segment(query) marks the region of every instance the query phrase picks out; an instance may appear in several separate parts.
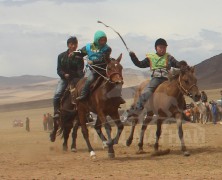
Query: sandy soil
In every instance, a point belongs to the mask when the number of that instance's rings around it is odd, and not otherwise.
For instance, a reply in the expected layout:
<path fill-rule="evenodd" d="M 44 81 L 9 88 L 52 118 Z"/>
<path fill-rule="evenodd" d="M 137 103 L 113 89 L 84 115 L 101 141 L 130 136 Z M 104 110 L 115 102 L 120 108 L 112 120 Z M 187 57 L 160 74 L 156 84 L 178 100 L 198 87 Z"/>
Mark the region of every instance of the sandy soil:
<path fill-rule="evenodd" d="M 36 109 L 25 111 L 18 111 L 0 114 L 0 138 L 0 179 L 152 179 L 222 179 L 222 124 L 213 125 L 210 123 L 206 125 L 188 123 L 184 124 L 184 134 L 186 144 L 190 151 L 191 156 L 187 157 L 183 156 L 180 150 L 179 141 L 175 124 L 165 125 L 163 127 L 162 137 L 160 141 L 160 149 L 171 148 L 170 154 L 162 156 L 152 156 L 153 149 L 153 145 L 155 141 L 155 124 L 149 127 L 145 137 L 144 150 L 148 153 L 136 155 L 140 125 L 137 127 L 133 144 L 129 147 L 125 147 L 125 141 L 129 134 L 129 127 L 125 127 L 124 131 L 121 137 L 119 145 L 115 145 L 116 158 L 111 160 L 107 155 L 107 150 L 103 150 L 101 142 L 93 129 L 89 127 L 91 141 L 97 156 L 95 160 L 90 159 L 85 142 L 79 130 L 77 144 L 78 152 L 74 153 L 69 150 L 68 152 L 62 152 L 62 141 L 59 137 L 55 143 L 49 142 L 49 132 L 43 132 L 42 117 L 43 113 L 52 111 L 51 108 Z M 31 131 L 26 133 L 25 128 L 12 127 L 12 119 L 17 118 L 24 120 L 26 116 L 29 116 L 31 121 Z"/>

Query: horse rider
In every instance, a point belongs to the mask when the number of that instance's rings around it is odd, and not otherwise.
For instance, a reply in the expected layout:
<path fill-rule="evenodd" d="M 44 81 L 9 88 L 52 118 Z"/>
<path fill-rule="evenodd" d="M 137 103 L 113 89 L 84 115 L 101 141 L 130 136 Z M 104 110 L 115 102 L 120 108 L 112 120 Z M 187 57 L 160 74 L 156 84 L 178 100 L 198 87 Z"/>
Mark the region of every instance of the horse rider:
<path fill-rule="evenodd" d="M 131 107 L 128 112 L 127 119 L 132 116 L 136 116 L 137 117 L 142 111 L 146 102 L 152 95 L 157 87 L 163 82 L 168 80 L 167 76 L 171 67 L 178 68 L 182 65 L 182 64 L 187 65 L 185 61 L 181 61 L 181 62 L 177 61 L 173 56 L 166 52 L 167 47 L 168 45 L 165 39 L 160 38 L 156 40 L 155 44 L 155 48 L 156 52 L 154 53 L 149 53 L 147 54 L 145 59 L 141 61 L 139 61 L 135 53 L 131 51 L 129 54 L 133 63 L 138 67 L 141 68 L 145 68 L 149 67 L 152 71 L 151 79 L 149 83 L 146 88 L 146 92 L 143 93 L 139 98 L 136 104 L 136 105 Z"/>
<path fill-rule="evenodd" d="M 81 51 L 84 55 L 88 55 L 88 59 L 87 61 L 88 65 L 90 68 L 90 72 L 89 74 L 82 90 L 79 97 L 76 98 L 76 100 L 85 100 L 89 94 L 90 90 L 90 86 L 102 73 L 102 75 L 106 75 L 105 72 L 107 71 L 103 70 L 106 68 L 106 58 L 110 58 L 110 55 L 112 50 L 107 44 L 107 38 L 106 34 L 102 31 L 97 31 L 94 35 L 94 41 L 93 43 L 89 43 L 81 49 Z M 120 99 L 120 104 L 124 104 L 125 102 L 125 100 L 121 98 Z"/>
<path fill-rule="evenodd" d="M 84 64 L 83 55 L 80 51 L 76 51 L 78 46 L 78 41 L 76 37 L 72 36 L 67 40 L 67 44 L 68 50 L 60 54 L 59 53 L 57 64 L 57 73 L 60 77 L 54 96 L 53 102 L 54 106 L 54 119 L 58 119 L 60 115 L 60 104 L 61 98 L 66 89 L 68 84 L 72 81 L 75 85 L 83 76 L 84 78 Z"/>

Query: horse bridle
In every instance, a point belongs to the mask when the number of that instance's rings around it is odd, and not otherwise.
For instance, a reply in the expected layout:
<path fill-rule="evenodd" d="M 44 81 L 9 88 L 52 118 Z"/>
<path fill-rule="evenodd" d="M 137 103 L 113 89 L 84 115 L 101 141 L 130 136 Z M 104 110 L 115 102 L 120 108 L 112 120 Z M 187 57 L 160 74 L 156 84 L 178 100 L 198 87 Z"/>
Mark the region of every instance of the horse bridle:
<path fill-rule="evenodd" d="M 110 81 L 111 76 L 115 75 L 116 74 L 117 74 L 122 78 L 121 72 L 120 74 L 118 71 L 115 71 L 109 74 L 108 71 L 107 66 L 106 69 L 106 74 Z"/>
<path fill-rule="evenodd" d="M 184 88 L 181 82 L 181 77 L 180 79 L 181 75 L 179 75 L 179 81 L 178 86 L 179 84 L 179 89 L 181 90 L 182 94 L 184 94 L 192 98 L 192 94 L 189 92 L 194 86 L 197 87 L 197 85 L 195 84 L 192 85 L 187 89 Z"/>
<path fill-rule="evenodd" d="M 96 65 L 89 65 L 88 63 L 89 67 L 90 67 L 99 75 L 109 82 L 110 83 L 114 83 L 116 82 L 112 82 L 110 78 L 112 78 L 110 77 L 116 74 L 119 74 L 121 78 L 123 76 L 118 72 L 113 72 L 110 74 L 109 75 L 107 67 L 106 65 L 106 69 L 98 66 Z M 93 67 L 99 68 L 100 69 L 106 71 L 106 73 L 107 77 L 100 73 L 94 68 Z"/>

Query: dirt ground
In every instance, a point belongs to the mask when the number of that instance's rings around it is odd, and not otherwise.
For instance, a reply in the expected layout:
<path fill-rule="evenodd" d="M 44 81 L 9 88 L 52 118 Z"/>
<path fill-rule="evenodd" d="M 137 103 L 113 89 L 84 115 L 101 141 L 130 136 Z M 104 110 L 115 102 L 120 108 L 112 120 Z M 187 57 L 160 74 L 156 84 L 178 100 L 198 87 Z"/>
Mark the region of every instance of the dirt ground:
<path fill-rule="evenodd" d="M 186 123 L 183 125 L 185 142 L 191 154 L 189 157 L 184 157 L 180 151 L 180 145 L 175 124 L 167 124 L 163 125 L 162 134 L 160 141 L 160 149 L 165 149 L 170 148 L 172 152 L 163 156 L 152 156 L 156 126 L 151 124 L 146 133 L 144 141 L 144 146 L 145 154 L 136 154 L 140 125 L 137 126 L 133 143 L 130 147 L 125 147 L 125 141 L 129 134 L 129 127 L 125 127 L 120 140 L 119 144 L 115 146 L 116 159 L 109 159 L 107 155 L 107 150 L 103 150 L 101 142 L 96 134 L 94 129 L 89 128 L 91 141 L 97 156 L 95 160 L 90 159 L 85 143 L 80 130 L 78 133 L 77 146 L 78 152 L 74 153 L 69 150 L 66 152 L 62 152 L 62 140 L 58 137 L 55 143 L 49 142 L 49 132 L 43 132 L 42 118 L 43 114 L 50 111 L 50 108 L 36 109 L 25 111 L 19 111 L 0 113 L 0 179 L 80 179 L 137 179 L 215 179 L 222 179 L 222 124 L 214 125 L 210 123 L 205 125 L 199 124 Z M 12 121 L 16 118 L 21 118 L 24 122 L 27 115 L 30 119 L 31 132 L 26 132 L 24 127 L 12 127 Z"/>

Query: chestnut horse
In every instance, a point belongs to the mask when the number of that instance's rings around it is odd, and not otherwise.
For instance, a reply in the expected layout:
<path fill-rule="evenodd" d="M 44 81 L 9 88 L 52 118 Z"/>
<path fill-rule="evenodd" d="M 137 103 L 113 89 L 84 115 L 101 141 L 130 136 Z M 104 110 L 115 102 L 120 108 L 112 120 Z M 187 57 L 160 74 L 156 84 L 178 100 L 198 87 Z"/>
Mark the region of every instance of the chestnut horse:
<path fill-rule="evenodd" d="M 101 76 L 97 79 L 95 87 L 91 90 L 90 95 L 87 99 L 80 101 L 76 101 L 75 99 L 79 96 L 86 80 L 86 78 L 81 79 L 77 84 L 74 92 L 73 97 L 76 102 L 76 108 L 79 121 L 82 131 L 83 136 L 86 142 L 88 149 L 90 153 L 90 157 L 95 158 L 95 153 L 93 149 L 89 140 L 89 135 L 88 130 L 86 124 L 86 113 L 91 112 L 97 114 L 97 118 L 95 128 L 98 134 L 103 141 L 106 139 L 102 132 L 101 128 L 104 123 L 108 137 L 107 143 L 108 147 L 108 156 L 113 159 L 115 156 L 113 145 L 118 143 L 121 134 L 123 129 L 123 125 L 120 120 L 120 116 L 118 110 L 121 101 L 120 101 L 123 82 L 122 71 L 122 66 L 120 63 L 122 57 L 122 53 L 116 60 L 112 58 L 106 58 L 106 65 L 107 63 L 106 69 L 100 68 L 105 71 L 105 76 L 97 71 L 96 72 Z M 111 138 L 111 126 L 106 123 L 106 116 L 110 116 L 118 127 L 117 133 L 114 139 Z M 96 65 L 90 67 L 92 68 L 96 67 Z"/>
<path fill-rule="evenodd" d="M 193 99 L 196 103 L 200 98 L 200 93 L 198 88 L 196 84 L 197 80 L 194 75 L 194 67 L 185 66 L 180 69 L 181 70 L 177 72 L 172 76 L 171 76 L 169 80 L 162 83 L 157 88 L 150 99 L 145 103 L 144 110 L 148 113 L 143 123 L 141 131 L 140 138 L 138 146 L 139 146 L 139 151 L 143 151 L 143 143 L 144 133 L 148 125 L 151 121 L 154 114 L 156 115 L 157 122 L 156 141 L 154 148 L 157 153 L 159 147 L 158 143 L 161 133 L 161 127 L 164 120 L 168 118 L 175 118 L 177 123 L 179 137 L 181 141 L 181 149 L 184 153 L 184 155 L 190 155 L 186 148 L 183 137 L 182 121 L 183 119 L 183 112 L 185 105 L 184 95 L 186 95 Z M 137 118 L 133 118 L 137 120 L 132 124 L 132 128 L 130 136 L 127 141 L 128 147 L 131 143 L 133 138 L 134 127 L 138 120 Z"/>

